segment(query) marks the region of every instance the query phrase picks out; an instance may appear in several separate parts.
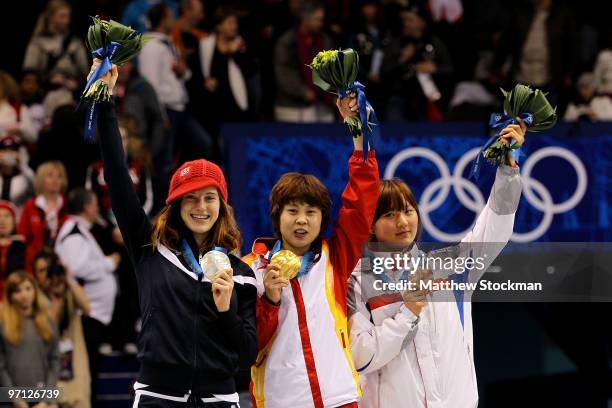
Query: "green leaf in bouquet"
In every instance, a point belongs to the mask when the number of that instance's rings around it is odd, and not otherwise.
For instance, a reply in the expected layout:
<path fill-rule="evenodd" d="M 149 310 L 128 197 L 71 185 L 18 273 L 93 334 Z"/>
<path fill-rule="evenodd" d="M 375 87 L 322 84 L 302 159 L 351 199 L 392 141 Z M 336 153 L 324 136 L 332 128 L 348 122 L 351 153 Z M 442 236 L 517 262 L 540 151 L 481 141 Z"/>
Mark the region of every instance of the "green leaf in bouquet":
<path fill-rule="evenodd" d="M 331 89 L 331 85 L 323 79 L 321 77 L 318 70 L 313 69 L 312 72 L 312 79 L 314 84 L 320 88 L 325 91 L 330 91 Z"/>
<path fill-rule="evenodd" d="M 527 87 L 522 85 L 517 85 L 512 93 L 513 104 L 512 102 L 513 113 L 513 117 L 514 117 L 521 113 L 522 109 L 526 108 L 529 98 L 531 94 L 531 90 Z"/>
<path fill-rule="evenodd" d="M 338 58 L 337 62 L 334 63 L 330 65 L 332 65 L 334 84 L 337 89 L 339 89 L 343 88 L 345 83 L 343 77 L 344 79 L 344 68 L 343 61 L 344 57 L 342 56 Z M 342 55 L 344 54 L 339 54 Z"/>
<path fill-rule="evenodd" d="M 555 124 L 557 119 L 556 109 L 551 106 L 546 98 L 545 94 L 539 90 L 535 90 L 533 99 L 530 102 L 527 108 L 529 112 L 533 111 L 534 119 L 534 125 L 529 129 L 532 131 L 538 131 L 547 130 Z"/>
<path fill-rule="evenodd" d="M 484 158 L 490 163 L 495 166 L 496 166 L 506 161 L 507 152 L 510 150 L 501 140 L 497 140 L 486 150 L 483 153 Z"/>
<path fill-rule="evenodd" d="M 96 16 L 97 17 L 91 17 L 92 23 L 89 28 L 86 40 L 86 44 L 91 51 L 101 48 L 105 46 L 105 37 L 106 25 L 104 21 L 100 19 Z"/>
<path fill-rule="evenodd" d="M 505 93 L 504 108 L 505 113 L 515 118 L 520 112 L 518 111 L 521 105 L 524 101 L 526 97 L 524 90 L 521 86 L 517 85 L 515 88 Z"/>
<path fill-rule="evenodd" d="M 546 97 L 545 93 L 538 89 L 533 90 L 528 86 L 522 84 L 518 84 L 510 91 L 501 90 L 504 97 L 504 110 L 506 114 L 515 117 L 522 113 L 531 113 L 534 118 L 532 126 L 529 127 L 529 131 L 535 132 L 549 129 L 555 124 L 557 119 L 556 108 L 552 107 Z"/>
<path fill-rule="evenodd" d="M 118 65 L 122 65 L 137 55 L 141 51 L 143 46 L 149 39 L 148 37 L 144 37 L 140 34 L 137 34 L 137 36 L 128 40 L 120 42 L 121 46 L 113 58 L 113 62 Z"/>
<path fill-rule="evenodd" d="M 108 28 L 107 33 L 108 37 L 114 41 L 126 40 L 130 37 L 134 30 L 124 25 L 113 20 L 108 21 Z"/>
<path fill-rule="evenodd" d="M 111 60 L 117 65 L 122 65 L 137 55 L 141 50 L 144 44 L 147 40 L 147 38 L 143 38 L 142 35 L 130 27 L 124 25 L 113 20 L 109 20 L 108 38 L 112 41 L 120 42 L 120 46 L 116 53 Z"/>
<path fill-rule="evenodd" d="M 311 64 L 309 65 L 312 70 L 313 83 L 325 91 L 336 92 L 347 85 L 343 82 L 344 74 L 344 68 L 343 63 L 345 55 L 341 51 L 335 50 L 326 50 L 318 53 L 314 58 Z"/>
<path fill-rule="evenodd" d="M 343 69 L 343 76 L 342 81 L 344 84 L 348 84 L 352 83 L 356 80 L 358 72 L 359 64 L 359 58 L 358 53 L 351 48 L 340 51 L 340 53 L 343 57 L 342 63 Z"/>
<path fill-rule="evenodd" d="M 89 28 L 86 40 L 86 44 L 91 51 L 106 47 L 111 41 L 118 42 L 120 46 L 113 56 L 112 62 L 117 65 L 121 65 L 130 60 L 140 52 L 143 46 L 149 39 L 131 28 L 113 20 L 107 21 L 101 19 L 97 16 L 91 17 L 92 23 Z"/>
<path fill-rule="evenodd" d="M 339 56 L 336 60 L 332 60 L 327 64 L 327 68 L 329 71 L 330 79 L 332 87 L 336 92 L 343 87 L 342 77 L 343 75 L 343 69 L 341 59 Z"/>

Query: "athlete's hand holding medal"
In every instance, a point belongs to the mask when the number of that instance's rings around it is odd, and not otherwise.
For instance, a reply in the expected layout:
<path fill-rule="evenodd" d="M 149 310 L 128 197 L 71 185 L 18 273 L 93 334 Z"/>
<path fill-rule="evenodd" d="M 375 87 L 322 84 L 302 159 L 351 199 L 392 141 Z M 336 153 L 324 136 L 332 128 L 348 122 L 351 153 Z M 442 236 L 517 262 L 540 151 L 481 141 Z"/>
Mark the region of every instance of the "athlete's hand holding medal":
<path fill-rule="evenodd" d="M 215 304 L 219 312 L 224 312 L 229 310 L 234 283 L 233 280 L 233 270 L 228 256 L 221 250 L 215 248 L 204 255 L 200 260 L 200 266 L 204 274 L 212 283 L 212 291 Z"/>
<path fill-rule="evenodd" d="M 289 281 L 297 275 L 301 266 L 301 261 L 299 257 L 289 250 L 280 250 L 272 256 L 271 260 L 266 269 L 264 277 L 265 296 L 267 300 L 274 304 L 279 304 L 281 297 L 281 290 L 289 285 Z"/>

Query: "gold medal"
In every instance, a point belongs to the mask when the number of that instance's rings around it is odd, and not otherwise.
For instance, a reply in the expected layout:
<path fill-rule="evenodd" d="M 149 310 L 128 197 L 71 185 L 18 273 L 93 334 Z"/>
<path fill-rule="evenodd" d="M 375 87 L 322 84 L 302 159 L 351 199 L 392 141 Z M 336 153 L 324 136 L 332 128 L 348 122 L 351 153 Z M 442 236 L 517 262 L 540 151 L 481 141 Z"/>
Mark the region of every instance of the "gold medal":
<path fill-rule="evenodd" d="M 298 273 L 300 269 L 301 265 L 301 261 L 299 257 L 292 252 L 288 250 L 281 250 L 273 255 L 270 262 L 276 265 L 280 268 L 280 275 L 285 278 L 290 279 L 294 278 Z"/>
<path fill-rule="evenodd" d="M 229 257 L 223 252 L 215 250 L 211 250 L 204 255 L 200 260 L 200 265 L 205 276 L 212 281 L 216 276 L 220 270 L 226 269 L 230 269 L 231 265 Z"/>

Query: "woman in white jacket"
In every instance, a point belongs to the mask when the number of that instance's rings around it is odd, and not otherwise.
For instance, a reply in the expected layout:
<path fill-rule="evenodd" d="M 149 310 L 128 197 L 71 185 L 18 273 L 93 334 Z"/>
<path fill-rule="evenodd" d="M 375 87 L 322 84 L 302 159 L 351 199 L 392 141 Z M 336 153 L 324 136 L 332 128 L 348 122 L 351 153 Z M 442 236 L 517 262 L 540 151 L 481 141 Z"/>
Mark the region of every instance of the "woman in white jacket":
<path fill-rule="evenodd" d="M 423 288 L 401 292 L 380 290 L 383 283 L 404 280 L 411 275 L 409 271 L 396 270 L 380 273 L 380 259 L 406 255 L 408 259 L 456 259 L 469 257 L 480 260 L 464 270 L 449 270 L 439 266 L 412 275 L 410 281 L 431 280 L 436 283 L 453 281 L 467 283 L 476 283 L 507 243 L 512 233 L 515 214 L 521 194 L 520 170 L 510 155 L 506 164 L 500 166 L 486 206 L 481 212 L 473 228 L 462 240 L 460 244 L 425 254 L 415 243 L 421 227 L 417 204 L 408 186 L 398 179 L 381 181 L 379 198 L 372 228 L 371 242 L 387 245 L 386 249 L 369 247 L 350 279 L 348 304 L 351 347 L 354 361 L 361 378 L 363 396 L 359 407 L 372 408 L 469 408 L 478 406 L 478 394 L 474 363 L 470 292 L 446 290 L 432 292 Z M 509 143 L 511 139 L 522 145 L 526 128 L 521 121 L 520 125 L 510 125 L 500 133 L 500 137 Z"/>

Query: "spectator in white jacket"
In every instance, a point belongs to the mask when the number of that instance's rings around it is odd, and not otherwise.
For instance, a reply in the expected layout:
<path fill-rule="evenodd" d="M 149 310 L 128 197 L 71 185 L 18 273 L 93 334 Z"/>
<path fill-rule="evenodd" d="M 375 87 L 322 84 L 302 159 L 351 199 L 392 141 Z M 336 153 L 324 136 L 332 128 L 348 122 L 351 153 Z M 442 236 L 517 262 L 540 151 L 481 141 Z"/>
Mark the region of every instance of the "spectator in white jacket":
<path fill-rule="evenodd" d="M 596 83 L 597 93 L 602 94 L 612 94 L 612 46 L 608 46 L 600 51 L 597 57 L 595 65 L 593 70 Z"/>
<path fill-rule="evenodd" d="M 92 400 L 96 395 L 95 388 L 99 362 L 98 348 L 107 337 L 107 327 L 111 321 L 115 304 L 115 297 L 117 293 L 117 284 L 114 272 L 118 267 L 121 257 L 116 253 L 106 256 L 90 231 L 91 226 L 100 218 L 97 196 L 93 192 L 81 188 L 77 188 L 69 193 L 67 201 L 67 209 L 70 216 L 59 231 L 55 246 L 55 251 L 72 275 L 83 287 L 91 308 L 89 315 L 82 317 L 83 329 L 89 358 L 92 383 Z"/>
<path fill-rule="evenodd" d="M 419 249 L 416 243 L 421 229 L 421 222 L 417 204 L 408 186 L 399 179 L 382 181 L 368 248 L 350 278 L 348 301 L 349 323 L 351 350 L 356 368 L 360 375 L 363 393 L 360 408 L 474 408 L 479 404 L 474 362 L 471 311 L 471 292 L 446 290 L 436 291 L 420 286 L 419 282 L 477 282 L 501 251 L 512 234 L 514 219 L 521 192 L 520 170 L 510 155 L 506 165 L 500 166 L 487 204 L 480 214 L 473 228 L 458 245 L 427 253 Z M 437 256 L 444 260 L 444 267 L 429 266 L 429 270 L 414 267 L 406 269 L 388 268 L 379 269 L 381 260 L 395 259 L 396 254 L 414 260 L 432 259 Z M 511 138 L 522 145 L 525 129 L 523 124 L 507 126 L 500 134 L 508 143 Z M 472 262 L 473 268 L 462 270 L 448 270 L 446 259 L 470 256 L 482 263 Z M 386 282 L 398 283 L 402 281 L 414 282 L 415 286 L 404 291 L 384 290 L 382 284 Z"/>
<path fill-rule="evenodd" d="M 30 116 L 28 107 L 20 102 L 19 86 L 13 77 L 5 71 L 0 71 L 0 133 L 8 133 L 12 135 L 19 136 L 25 143 L 35 143 L 38 138 L 38 132 Z"/>
<path fill-rule="evenodd" d="M 0 199 L 12 202 L 16 206 L 19 211 L 25 202 L 34 195 L 34 173 L 24 160 L 22 154 L 20 154 L 21 144 L 19 137 L 0 133 Z"/>
<path fill-rule="evenodd" d="M 576 98 L 569 103 L 564 116 L 564 121 L 575 121 L 579 120 L 598 121 L 608 121 L 612 120 L 612 101 L 610 95 L 596 95 L 596 80 L 594 74 L 587 72 L 581 75 L 578 80 L 576 86 Z"/>

